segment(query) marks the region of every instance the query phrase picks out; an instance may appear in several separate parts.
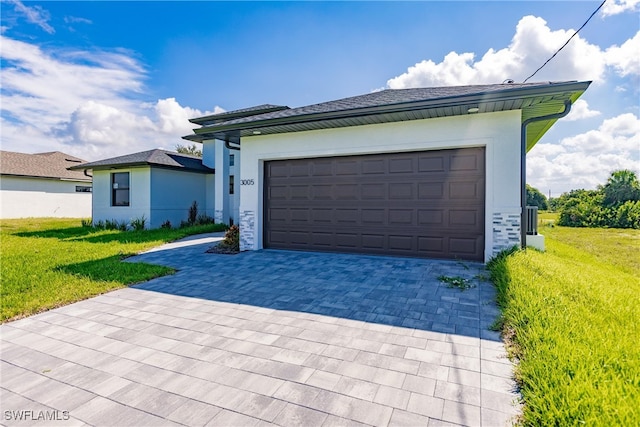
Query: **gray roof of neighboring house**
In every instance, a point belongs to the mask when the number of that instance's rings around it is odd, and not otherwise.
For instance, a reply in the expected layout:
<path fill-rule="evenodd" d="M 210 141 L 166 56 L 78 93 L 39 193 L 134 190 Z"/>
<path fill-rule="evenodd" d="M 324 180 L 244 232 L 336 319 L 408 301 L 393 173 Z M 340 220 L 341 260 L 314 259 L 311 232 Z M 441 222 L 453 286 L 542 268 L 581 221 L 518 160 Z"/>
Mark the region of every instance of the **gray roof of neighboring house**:
<path fill-rule="evenodd" d="M 514 110 L 523 110 L 523 120 L 562 111 L 566 100 L 573 102 L 586 90 L 591 82 L 568 82 L 518 83 L 405 89 L 389 89 L 362 95 L 296 108 L 283 108 L 266 113 L 246 115 L 222 121 L 210 122 L 194 118 L 193 123 L 207 124 L 182 138 L 199 142 L 214 138 L 238 143 L 242 137 L 372 124 L 452 116 L 469 114 L 469 108 L 477 108 L 479 113 Z M 528 128 L 528 147 L 531 148 L 556 120 L 532 123 Z"/>
<path fill-rule="evenodd" d="M 134 153 L 117 157 L 82 164 L 73 167 L 72 169 L 93 169 L 93 170 L 139 166 L 153 166 L 177 169 L 186 171 L 206 173 L 214 173 L 214 169 L 204 166 L 200 157 L 173 152 L 160 149 L 155 149 L 147 151 Z"/>
<path fill-rule="evenodd" d="M 92 178 L 86 175 L 81 171 L 73 170 L 68 170 L 69 167 L 83 163 L 85 160 L 58 151 L 32 154 L 7 151 L 0 151 L 0 174 L 5 175 L 53 179 L 91 182 Z"/>

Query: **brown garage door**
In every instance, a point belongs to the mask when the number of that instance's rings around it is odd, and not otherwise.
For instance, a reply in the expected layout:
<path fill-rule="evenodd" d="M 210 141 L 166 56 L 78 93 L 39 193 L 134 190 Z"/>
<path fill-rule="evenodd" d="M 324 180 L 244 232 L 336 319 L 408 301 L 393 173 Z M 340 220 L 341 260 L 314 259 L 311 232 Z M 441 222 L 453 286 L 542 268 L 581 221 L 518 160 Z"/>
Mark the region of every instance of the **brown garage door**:
<path fill-rule="evenodd" d="M 483 147 L 449 150 L 271 161 L 265 164 L 265 197 L 264 246 L 269 248 L 363 253 L 478 260 L 483 260 L 484 232 L 485 155 Z"/>

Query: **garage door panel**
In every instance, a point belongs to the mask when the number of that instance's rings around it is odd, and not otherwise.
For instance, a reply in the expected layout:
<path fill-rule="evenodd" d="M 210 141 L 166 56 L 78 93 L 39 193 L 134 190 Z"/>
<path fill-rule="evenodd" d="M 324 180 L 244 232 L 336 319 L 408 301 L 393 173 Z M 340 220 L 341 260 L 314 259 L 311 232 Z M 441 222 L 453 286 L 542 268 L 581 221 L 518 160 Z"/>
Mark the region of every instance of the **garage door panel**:
<path fill-rule="evenodd" d="M 312 171 L 311 176 L 316 177 L 333 176 L 333 162 L 330 160 L 318 160 L 311 165 Z"/>
<path fill-rule="evenodd" d="M 359 186 L 356 184 L 340 184 L 335 186 L 334 186 L 333 190 L 334 194 L 334 198 L 338 200 L 359 200 Z"/>
<path fill-rule="evenodd" d="M 449 221 L 448 223 L 450 227 L 465 226 L 479 226 L 479 216 L 477 210 L 449 210 Z"/>
<path fill-rule="evenodd" d="M 370 225 L 376 225 L 380 226 L 385 224 L 386 213 L 384 209 L 361 209 L 361 220 L 363 224 Z"/>
<path fill-rule="evenodd" d="M 267 162 L 265 169 L 265 195 L 264 246 L 273 248 L 312 250 L 331 250 L 347 252 L 482 260 L 484 256 L 484 194 L 485 188 L 484 149 L 461 149 L 427 152 L 386 154 L 310 159 L 301 159 Z"/>
<path fill-rule="evenodd" d="M 377 159 L 373 160 L 362 160 L 362 172 L 364 175 L 377 174 L 386 174 L 387 163 L 386 159 Z"/>
<path fill-rule="evenodd" d="M 432 183 L 418 183 L 418 198 L 423 199 L 442 199 L 445 194 L 444 187 L 444 183 L 440 182 L 434 182 Z"/>
<path fill-rule="evenodd" d="M 414 173 L 414 163 L 413 165 L 414 160 L 413 156 L 405 156 L 407 157 L 393 158 L 388 161 L 389 167 L 389 173 L 393 174 L 396 173 Z"/>
<path fill-rule="evenodd" d="M 425 252 L 436 254 L 444 253 L 445 243 L 445 237 L 439 237 L 419 236 L 418 239 L 418 252 L 426 253 Z"/>
<path fill-rule="evenodd" d="M 388 187 L 389 191 L 388 199 L 394 199 L 411 200 L 415 198 L 414 193 L 414 189 L 413 191 L 414 184 L 409 182 L 410 183 L 390 183 Z"/>
<path fill-rule="evenodd" d="M 471 255 L 475 253 L 477 249 L 477 239 L 460 237 L 451 237 L 449 240 L 449 251 L 453 254 L 460 256 L 467 256 Z"/>
<path fill-rule="evenodd" d="M 346 176 L 352 176 L 360 174 L 359 168 L 359 164 L 354 160 L 337 160 L 335 164 L 335 174 L 341 176 L 339 175 Z"/>
<path fill-rule="evenodd" d="M 356 248 L 361 245 L 359 245 L 359 238 L 358 234 L 354 233 L 336 233 L 335 238 L 335 243 L 337 247 L 350 248 Z"/>
<path fill-rule="evenodd" d="M 418 157 L 418 172 L 423 173 L 431 173 L 444 172 L 445 168 L 445 157 L 441 155 L 437 155 L 427 156 L 423 155 Z"/>
<path fill-rule="evenodd" d="M 482 186 L 482 190 L 476 181 L 463 181 L 459 182 L 451 182 L 448 187 L 449 193 L 449 197 L 452 199 L 479 200 L 483 198 L 482 196 L 484 192 L 484 186 Z"/>
<path fill-rule="evenodd" d="M 424 210 L 418 210 L 418 226 L 443 226 L 444 222 L 445 213 L 443 209 L 434 209 L 428 210 L 422 209 Z"/>
<path fill-rule="evenodd" d="M 336 223 L 341 224 L 354 224 L 354 225 L 359 223 L 359 213 L 358 209 L 336 209 L 334 215 Z"/>
<path fill-rule="evenodd" d="M 371 184 L 361 184 L 361 196 L 362 200 L 382 200 L 386 199 L 387 189 L 387 185 L 384 183 L 373 183 Z"/>
<path fill-rule="evenodd" d="M 479 164 L 480 158 L 473 154 L 464 155 L 461 154 L 457 155 L 452 155 L 450 159 L 450 171 L 475 171 L 479 170 Z"/>

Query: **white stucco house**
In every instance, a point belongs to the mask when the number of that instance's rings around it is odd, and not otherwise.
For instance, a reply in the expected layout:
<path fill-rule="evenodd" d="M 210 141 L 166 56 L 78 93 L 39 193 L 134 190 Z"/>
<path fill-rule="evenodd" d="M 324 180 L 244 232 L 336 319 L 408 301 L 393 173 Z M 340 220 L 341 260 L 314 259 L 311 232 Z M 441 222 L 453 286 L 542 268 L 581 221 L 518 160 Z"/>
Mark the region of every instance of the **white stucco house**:
<path fill-rule="evenodd" d="M 77 165 L 72 170 L 92 170 L 93 182 L 92 218 L 94 223 L 99 221 L 114 220 L 128 223 L 132 220 L 144 218 L 148 228 L 158 228 L 168 220 L 175 227 L 188 219 L 189 209 L 193 202 L 197 203 L 199 213 L 213 216 L 216 194 L 224 193 L 223 189 L 216 193 L 215 170 L 205 165 L 201 158 L 159 149 L 156 149 Z M 227 171 L 233 171 L 233 166 L 227 167 Z M 233 196 L 226 195 L 227 199 L 232 200 Z M 227 222 L 233 217 L 229 216 L 225 218 Z M 230 190 L 228 185 L 225 192 Z"/>
<path fill-rule="evenodd" d="M 31 154 L 6 151 L 0 151 L 0 218 L 57 217 L 85 218 L 91 216 L 91 201 L 92 177 L 81 171 L 71 171 L 67 168 L 86 162 L 82 159 L 60 152 L 50 152 Z"/>
<path fill-rule="evenodd" d="M 388 90 L 297 108 L 266 105 L 193 119 L 193 123 L 202 126 L 184 139 L 203 143 L 203 163 L 215 167 L 216 197 L 230 175 L 227 159 L 232 152 L 241 169 L 233 175 L 240 194 L 239 205 L 224 197 L 217 197 L 213 207 L 216 218 L 239 220 L 242 251 L 269 248 L 329 251 L 474 260 L 485 262 L 502 250 L 525 242 L 525 200 L 526 154 L 556 121 L 568 113 L 572 105 L 591 83 L 569 81 L 519 84 L 505 84 Z"/>

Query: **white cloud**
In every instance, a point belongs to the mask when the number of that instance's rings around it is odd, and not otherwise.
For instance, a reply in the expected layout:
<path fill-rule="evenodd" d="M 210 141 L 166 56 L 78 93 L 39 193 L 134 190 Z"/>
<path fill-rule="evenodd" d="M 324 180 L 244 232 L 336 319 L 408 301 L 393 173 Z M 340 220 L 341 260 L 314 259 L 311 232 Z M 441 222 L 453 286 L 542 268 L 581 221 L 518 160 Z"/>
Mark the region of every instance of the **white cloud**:
<path fill-rule="evenodd" d="M 585 100 L 580 99 L 573 103 L 570 113 L 562 120 L 567 121 L 574 121 L 594 117 L 602 114 L 598 111 L 594 110 L 590 110 L 588 104 Z"/>
<path fill-rule="evenodd" d="M 622 169 L 630 169 L 640 173 L 640 119 L 633 113 L 626 113 L 604 120 L 597 129 L 563 139 L 557 143 L 539 143 L 527 154 L 527 181 L 544 193 L 551 189 L 554 197 L 572 189 L 584 188 L 593 189 L 598 185 L 604 184 L 612 171 Z"/>
<path fill-rule="evenodd" d="M 90 160 L 94 160 L 159 147 L 171 149 L 183 141 L 179 137 L 190 133 L 195 126 L 187 119 L 213 113 L 182 106 L 173 98 L 151 101 L 144 99 L 146 72 L 143 66 L 131 53 L 124 50 L 112 51 L 94 51 L 46 49 L 1 35 L 0 56 L 3 62 L 2 75 L 2 150 L 33 152 L 60 150 Z M 224 111 L 219 107 L 215 107 L 214 112 Z"/>
<path fill-rule="evenodd" d="M 605 54 L 605 59 L 607 64 L 615 68 L 619 75 L 623 77 L 629 75 L 640 75 L 640 30 L 636 35 L 619 46 L 614 45 L 606 49 Z"/>
<path fill-rule="evenodd" d="M 30 7 L 26 6 L 19 0 L 7 0 L 7 2 L 14 5 L 14 10 L 25 17 L 27 21 L 36 25 L 49 34 L 54 34 L 55 30 L 48 22 L 50 19 L 50 15 L 48 11 L 39 6 L 34 6 Z"/>
<path fill-rule="evenodd" d="M 69 24 L 74 23 L 92 24 L 94 23 L 90 20 L 86 18 L 71 16 L 65 16 L 64 19 L 65 23 Z"/>
<path fill-rule="evenodd" d="M 451 52 L 445 56 L 442 62 L 437 63 L 432 60 L 424 60 L 408 68 L 407 72 L 388 80 L 387 87 L 394 89 L 417 87 L 501 83 L 508 78 L 520 82 L 529 76 L 559 49 L 573 34 L 575 30 L 551 30 L 544 19 L 532 16 L 524 16 L 517 25 L 516 31 L 509 46 L 498 50 L 490 49 L 477 61 L 475 53 L 468 52 L 464 53 Z M 640 36 L 638 35 L 619 46 L 612 46 L 604 51 L 596 45 L 590 43 L 579 35 L 575 36 L 567 46 L 537 74 L 530 81 L 591 80 L 602 82 L 609 65 L 621 76 L 640 74 L 640 60 L 637 53 L 640 49 Z"/>
<path fill-rule="evenodd" d="M 602 16 L 609 16 L 619 14 L 627 11 L 632 12 L 637 11 L 640 0 L 607 0 L 602 9 Z"/>

